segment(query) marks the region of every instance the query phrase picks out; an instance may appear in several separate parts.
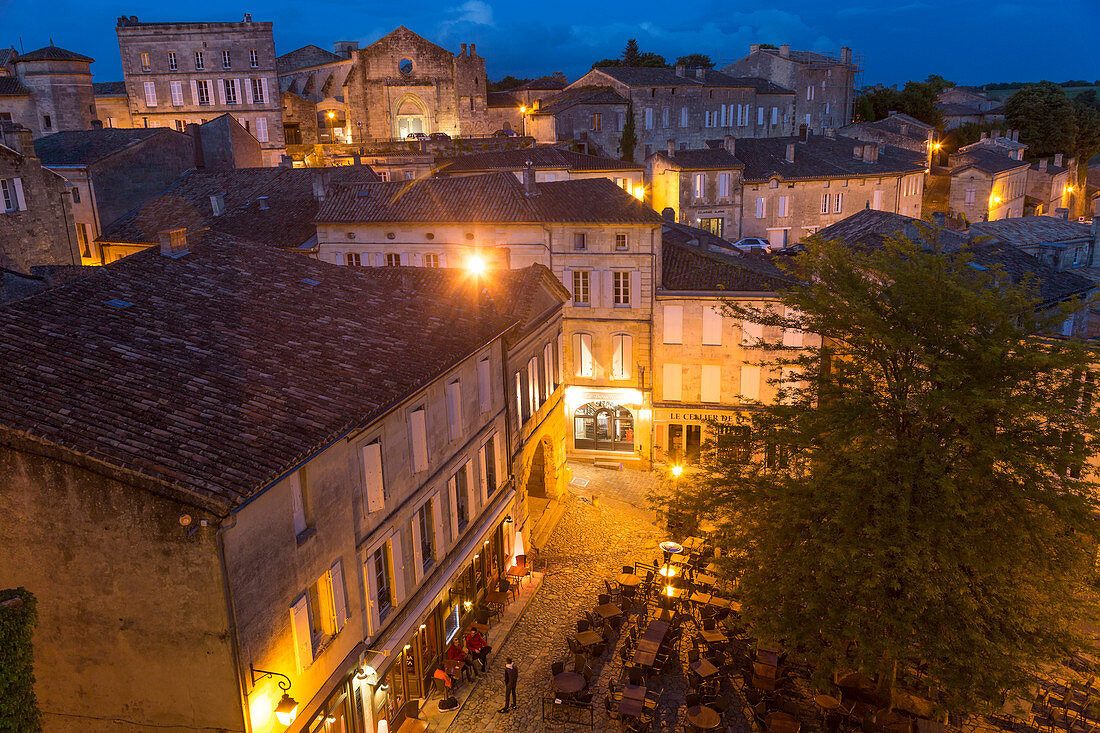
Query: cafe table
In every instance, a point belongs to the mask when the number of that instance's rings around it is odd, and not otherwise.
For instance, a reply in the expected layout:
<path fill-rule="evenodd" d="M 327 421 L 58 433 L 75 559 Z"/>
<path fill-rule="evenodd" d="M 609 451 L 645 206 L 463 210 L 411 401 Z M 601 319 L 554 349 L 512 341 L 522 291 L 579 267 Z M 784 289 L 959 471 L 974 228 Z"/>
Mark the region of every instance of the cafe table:
<path fill-rule="evenodd" d="M 644 712 L 644 699 L 629 698 L 625 696 L 618 702 L 618 711 L 620 715 L 634 717 L 641 716 Z"/>
<path fill-rule="evenodd" d="M 686 539 L 681 545 L 684 549 L 691 550 L 700 548 L 704 546 L 705 542 L 702 538 L 693 536 Z"/>
<path fill-rule="evenodd" d="M 721 718 L 717 711 L 705 705 L 698 705 L 686 708 L 686 715 L 689 722 L 697 728 L 704 730 L 711 730 L 719 727 L 721 723 Z"/>
<path fill-rule="evenodd" d="M 778 667 L 779 659 L 777 654 L 769 650 L 760 649 L 757 652 L 756 660 L 771 667 Z"/>
<path fill-rule="evenodd" d="M 554 688 L 559 692 L 566 694 L 574 694 L 585 688 L 585 679 L 583 675 L 579 673 L 571 671 L 565 671 L 554 676 L 553 680 Z"/>
<path fill-rule="evenodd" d="M 640 585 L 643 579 L 637 575 L 630 573 L 625 573 L 618 576 L 618 583 L 623 586 L 632 587 L 636 587 Z"/>
<path fill-rule="evenodd" d="M 717 674 L 718 670 L 707 658 L 702 658 L 689 665 L 690 669 L 702 679 L 705 679 L 714 675 Z"/>
<path fill-rule="evenodd" d="M 452 679 L 456 679 L 463 666 L 463 661 L 455 659 L 443 659 L 443 666 L 444 670 Z"/>
<path fill-rule="evenodd" d="M 584 647 L 593 646 L 603 641 L 603 638 L 601 634 L 595 631 L 587 630 L 588 631 L 578 632 L 576 636 L 577 643 Z"/>
<path fill-rule="evenodd" d="M 726 635 L 722 632 L 718 630 L 712 630 L 704 629 L 698 633 L 708 644 L 719 644 L 728 641 Z"/>
<path fill-rule="evenodd" d="M 648 690 L 646 686 L 627 684 L 622 688 L 622 697 L 632 699 L 644 700 Z"/>
<path fill-rule="evenodd" d="M 814 697 L 814 701 L 825 713 L 829 713 L 843 710 L 840 701 L 831 696 L 822 694 Z"/>
<path fill-rule="evenodd" d="M 634 663 L 646 667 L 653 667 L 656 663 L 656 658 L 658 651 L 656 648 L 643 648 L 640 644 L 636 650 L 633 659 Z"/>
<path fill-rule="evenodd" d="M 798 720 L 789 714 L 780 711 L 769 713 L 766 719 L 767 729 L 773 733 L 798 733 L 800 729 L 800 724 Z"/>
<path fill-rule="evenodd" d="M 487 603 L 503 605 L 507 604 L 509 596 L 508 592 L 496 590 L 497 591 L 489 591 L 486 593 L 485 600 Z"/>
<path fill-rule="evenodd" d="M 622 609 L 618 606 L 612 603 L 607 603 L 596 607 L 595 612 L 603 618 L 608 619 L 617 617 L 622 614 Z"/>

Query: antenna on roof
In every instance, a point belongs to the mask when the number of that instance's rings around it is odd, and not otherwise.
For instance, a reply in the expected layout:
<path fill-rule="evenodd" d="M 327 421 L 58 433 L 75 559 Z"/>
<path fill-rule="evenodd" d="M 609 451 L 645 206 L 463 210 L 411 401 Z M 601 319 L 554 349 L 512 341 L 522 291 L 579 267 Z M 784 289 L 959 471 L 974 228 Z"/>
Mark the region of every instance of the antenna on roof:
<path fill-rule="evenodd" d="M 50 44 L 48 44 L 52 47 L 54 46 L 54 42 L 51 36 L 50 40 Z"/>

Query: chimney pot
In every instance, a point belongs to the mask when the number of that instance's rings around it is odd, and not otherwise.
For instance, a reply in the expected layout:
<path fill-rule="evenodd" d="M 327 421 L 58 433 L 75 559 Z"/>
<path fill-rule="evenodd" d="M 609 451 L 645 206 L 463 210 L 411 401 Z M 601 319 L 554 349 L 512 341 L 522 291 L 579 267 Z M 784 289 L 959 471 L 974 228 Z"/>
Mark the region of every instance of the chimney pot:
<path fill-rule="evenodd" d="M 678 77 L 684 77 L 686 69 L 685 65 L 681 64 L 677 64 L 675 67 L 675 75 Z"/>
<path fill-rule="evenodd" d="M 667 156 L 671 159 L 674 155 L 675 146 L 675 142 L 673 139 L 669 139 L 666 141 L 667 151 Z"/>
<path fill-rule="evenodd" d="M 781 44 L 779 50 L 779 55 L 784 58 L 789 58 L 790 54 L 790 44 Z"/>
<path fill-rule="evenodd" d="M 1055 167 L 1061 167 L 1063 160 L 1063 153 L 1056 153 L 1054 156 L 1054 161 L 1053 163 Z"/>
<path fill-rule="evenodd" d="M 467 43 L 461 43 L 461 50 L 460 55 L 462 56 L 466 56 L 468 47 Z"/>
<path fill-rule="evenodd" d="M 836 135 L 836 129 L 831 127 L 826 127 L 824 131 L 825 137 L 831 139 L 835 139 Z"/>
<path fill-rule="evenodd" d="M 852 52 L 851 48 L 847 47 L 841 47 L 841 62 L 845 64 L 850 64 L 852 61 Z"/>
<path fill-rule="evenodd" d="M 92 129 L 103 129 L 103 123 L 100 119 L 96 119 L 91 122 Z"/>
<path fill-rule="evenodd" d="M 809 131 L 808 125 L 805 122 L 799 125 L 798 140 L 801 144 L 807 142 Z"/>
<path fill-rule="evenodd" d="M 795 160 L 795 147 L 796 147 L 794 142 L 787 143 L 786 152 L 786 158 L 787 162 L 793 163 Z"/>
<path fill-rule="evenodd" d="M 991 139 L 995 139 L 1001 137 L 1001 130 L 999 129 L 994 129 L 991 135 Z"/>
<path fill-rule="evenodd" d="M 1038 166 L 1038 170 L 1041 172 L 1045 172 L 1048 167 L 1048 158 L 1045 157 L 1040 159 Z"/>
<path fill-rule="evenodd" d="M 209 196 L 214 217 L 221 216 L 225 211 L 225 192 L 220 192 Z"/>
<path fill-rule="evenodd" d="M 470 43 L 469 48 L 469 53 L 470 57 L 472 57 L 476 56 L 476 44 L 472 43 Z"/>
<path fill-rule="evenodd" d="M 696 67 L 696 77 L 699 79 L 705 79 L 706 71 L 706 67 Z"/>
<path fill-rule="evenodd" d="M 251 13 L 246 13 L 243 17 L 243 22 L 246 23 L 251 23 L 252 21 L 252 17 Z"/>
<path fill-rule="evenodd" d="M 723 139 L 723 146 L 728 153 L 734 156 L 735 152 L 736 138 L 731 135 L 725 135 Z"/>
<path fill-rule="evenodd" d="M 1055 213 L 1056 217 L 1064 220 L 1068 220 L 1069 216 L 1069 212 L 1068 208 L 1056 208 Z"/>
<path fill-rule="evenodd" d="M 1018 129 L 1012 131 L 1012 140 L 1016 142 L 1020 141 L 1019 140 L 1019 135 L 1020 131 Z"/>
<path fill-rule="evenodd" d="M 529 196 L 537 195 L 538 191 L 536 185 L 536 176 L 533 161 L 527 160 L 523 172 L 523 184 L 526 194 Z"/>
<path fill-rule="evenodd" d="M 758 52 L 760 49 L 760 44 L 750 44 L 750 54 Z"/>
<path fill-rule="evenodd" d="M 855 145 L 853 148 L 853 158 L 857 160 L 862 158 L 862 145 Z"/>
<path fill-rule="evenodd" d="M 314 198 L 319 202 L 325 200 L 326 190 L 328 185 L 329 175 L 327 169 L 314 169 L 312 175 L 312 185 Z"/>
<path fill-rule="evenodd" d="M 158 232 L 159 247 L 161 254 L 169 256 L 178 256 L 186 252 L 188 247 L 187 243 L 186 228 L 176 228 L 178 229 L 164 230 Z"/>
<path fill-rule="evenodd" d="M 261 196 L 257 198 L 258 204 L 258 208 L 261 210 L 269 210 L 268 200 L 268 196 Z"/>

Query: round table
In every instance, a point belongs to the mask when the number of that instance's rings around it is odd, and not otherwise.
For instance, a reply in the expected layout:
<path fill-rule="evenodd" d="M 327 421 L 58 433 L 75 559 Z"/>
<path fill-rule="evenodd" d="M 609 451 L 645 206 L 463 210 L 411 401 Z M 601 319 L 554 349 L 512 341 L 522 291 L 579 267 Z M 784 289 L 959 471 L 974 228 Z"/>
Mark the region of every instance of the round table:
<path fill-rule="evenodd" d="M 766 718 L 767 729 L 773 733 L 797 733 L 800 729 L 800 724 L 798 720 L 792 716 L 786 713 L 777 711 L 769 714 Z"/>
<path fill-rule="evenodd" d="M 707 706 L 701 705 L 687 708 L 686 713 L 687 718 L 690 723 L 697 728 L 708 730 L 716 728 L 720 725 L 721 721 L 720 717 L 717 711 Z"/>
<path fill-rule="evenodd" d="M 555 676 L 553 680 L 554 686 L 557 691 L 567 694 L 574 694 L 584 689 L 586 682 L 584 676 L 576 672 L 566 671 Z"/>
<path fill-rule="evenodd" d="M 636 587 L 640 585 L 642 581 L 642 578 L 634 574 L 621 574 L 618 578 L 619 585 L 630 587 Z"/>
<path fill-rule="evenodd" d="M 828 695 L 818 695 L 814 697 L 815 703 L 823 710 L 827 712 L 832 712 L 841 708 L 841 703 L 833 697 Z"/>

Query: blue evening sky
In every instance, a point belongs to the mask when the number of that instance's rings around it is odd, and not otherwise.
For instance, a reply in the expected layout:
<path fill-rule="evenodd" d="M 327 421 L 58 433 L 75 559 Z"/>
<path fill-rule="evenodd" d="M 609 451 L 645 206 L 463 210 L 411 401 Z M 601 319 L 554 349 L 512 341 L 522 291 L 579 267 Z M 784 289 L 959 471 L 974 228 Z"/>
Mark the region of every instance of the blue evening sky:
<path fill-rule="evenodd" d="M 594 60 L 619 54 L 627 38 L 636 36 L 642 50 L 658 52 L 670 59 L 691 52 L 707 53 L 721 65 L 745 55 L 750 42 L 790 43 L 793 48 L 835 52 L 846 44 L 864 59 L 864 83 L 895 83 L 936 73 L 961 83 L 1047 79 L 1100 78 L 1093 36 L 1100 20 L 1100 0 L 985 0 L 894 0 L 893 4 L 872 0 L 789 0 L 773 5 L 698 0 L 694 2 L 556 0 L 549 2 L 465 0 L 458 2 L 369 3 L 338 0 L 254 4 L 201 0 L 175 4 L 142 0 L 106 3 L 95 0 L 0 0 L 0 45 L 32 50 L 50 42 L 96 58 L 92 69 L 97 81 L 122 79 L 114 26 L 118 14 L 137 15 L 143 20 L 240 20 L 247 11 L 257 20 L 274 20 L 276 49 L 280 55 L 310 42 L 330 50 L 334 40 L 358 40 L 365 46 L 401 24 L 456 53 L 461 42 L 475 42 L 492 80 L 506 75 L 535 76 L 563 70 L 571 80 L 586 72 Z"/>

